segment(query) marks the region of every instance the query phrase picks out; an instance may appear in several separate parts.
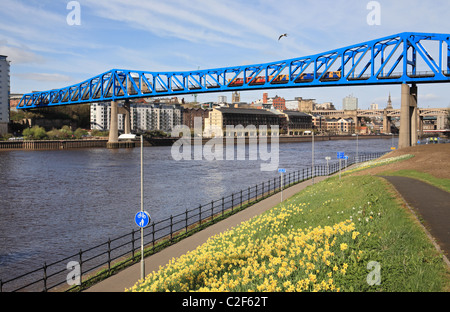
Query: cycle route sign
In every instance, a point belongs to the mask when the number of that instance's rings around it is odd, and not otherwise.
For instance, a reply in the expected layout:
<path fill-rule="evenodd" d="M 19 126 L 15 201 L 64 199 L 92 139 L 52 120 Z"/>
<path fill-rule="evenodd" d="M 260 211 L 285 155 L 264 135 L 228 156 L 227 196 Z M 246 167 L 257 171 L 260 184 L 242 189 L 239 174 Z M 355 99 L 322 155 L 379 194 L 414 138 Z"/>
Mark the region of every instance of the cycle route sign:
<path fill-rule="evenodd" d="M 142 228 L 146 227 L 149 223 L 150 221 L 150 217 L 148 213 L 144 211 L 140 211 L 136 213 L 135 218 L 135 222 L 137 225 L 138 226 Z"/>

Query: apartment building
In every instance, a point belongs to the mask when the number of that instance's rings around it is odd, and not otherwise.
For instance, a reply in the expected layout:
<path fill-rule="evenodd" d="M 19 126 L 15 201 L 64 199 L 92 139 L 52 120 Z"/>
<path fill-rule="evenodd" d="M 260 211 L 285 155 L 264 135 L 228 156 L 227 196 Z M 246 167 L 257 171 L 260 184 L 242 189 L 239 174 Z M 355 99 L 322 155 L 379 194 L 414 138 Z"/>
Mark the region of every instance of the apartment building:
<path fill-rule="evenodd" d="M 161 130 L 168 133 L 171 132 L 175 125 L 182 125 L 182 113 L 180 105 L 176 104 L 171 105 L 163 104 L 130 103 L 130 125 L 133 132 L 152 130 Z M 100 103 L 91 103 L 91 129 L 108 130 L 110 127 L 110 108 L 111 106 L 109 102 L 104 102 Z M 124 130 L 124 114 L 118 114 L 118 128 L 120 132 Z"/>
<path fill-rule="evenodd" d="M 102 130 L 102 131 L 109 130 L 110 128 L 111 105 L 110 102 L 101 102 L 97 103 L 91 103 L 90 109 L 91 129 Z M 118 118 L 118 127 L 119 131 L 123 131 L 124 125 L 123 115 L 119 113 Z"/>
<path fill-rule="evenodd" d="M 7 56 L 0 55 L 0 135 L 6 134 L 8 131 L 8 126 L 10 119 L 10 107 L 9 103 L 10 85 L 10 64 L 8 60 L 7 61 Z"/>

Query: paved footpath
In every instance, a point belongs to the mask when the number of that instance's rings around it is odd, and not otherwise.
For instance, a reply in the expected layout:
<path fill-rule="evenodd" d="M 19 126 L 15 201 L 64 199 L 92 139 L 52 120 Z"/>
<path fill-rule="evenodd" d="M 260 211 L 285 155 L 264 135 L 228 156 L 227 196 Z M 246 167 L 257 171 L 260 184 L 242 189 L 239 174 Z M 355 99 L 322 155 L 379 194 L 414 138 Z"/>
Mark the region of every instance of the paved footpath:
<path fill-rule="evenodd" d="M 450 255 L 450 193 L 424 182 L 412 178 L 397 176 L 382 176 L 394 186 L 410 207 L 421 216 L 424 221 L 425 228 L 430 232 L 431 236 L 435 239 L 441 250 L 448 258 Z"/>
<path fill-rule="evenodd" d="M 257 203 L 241 211 L 190 236 L 175 244 L 170 246 L 155 254 L 145 258 L 145 271 L 146 275 L 153 271 L 157 271 L 160 266 L 165 266 L 172 258 L 176 258 L 190 251 L 194 250 L 199 246 L 206 242 L 210 237 L 223 232 L 266 211 L 279 204 L 281 200 L 281 193 L 276 194 Z M 85 290 L 87 292 L 122 292 L 127 288 L 131 288 L 140 278 L 140 263 L 137 263 L 132 266 L 123 270 L 116 274 L 100 282 Z M 287 199 L 291 197 L 312 184 L 312 180 L 308 180 L 283 190 L 283 200 Z M 326 179 L 328 177 L 315 177 L 313 182 L 317 183 Z"/>

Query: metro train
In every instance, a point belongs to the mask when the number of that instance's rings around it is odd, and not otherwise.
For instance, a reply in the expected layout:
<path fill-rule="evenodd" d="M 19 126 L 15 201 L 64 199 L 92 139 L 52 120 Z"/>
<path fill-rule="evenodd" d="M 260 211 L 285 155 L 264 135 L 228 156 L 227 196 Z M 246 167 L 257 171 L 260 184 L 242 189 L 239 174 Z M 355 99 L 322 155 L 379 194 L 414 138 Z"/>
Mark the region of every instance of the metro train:
<path fill-rule="evenodd" d="M 321 79 L 321 81 L 330 81 L 339 80 L 341 77 L 341 71 L 331 71 L 326 73 Z M 255 78 L 253 77 L 247 77 L 246 82 L 250 85 L 261 85 L 267 82 L 264 76 L 260 76 Z M 274 76 L 270 75 L 268 80 L 275 84 L 283 84 L 289 82 L 289 75 L 281 75 L 277 76 L 274 80 L 272 80 Z M 314 73 L 302 73 L 294 82 L 309 82 L 314 80 Z M 234 79 L 229 79 L 228 82 L 229 82 L 228 86 L 232 87 L 239 86 L 243 86 L 244 78 L 236 78 Z M 322 73 L 317 73 L 319 77 Z"/>

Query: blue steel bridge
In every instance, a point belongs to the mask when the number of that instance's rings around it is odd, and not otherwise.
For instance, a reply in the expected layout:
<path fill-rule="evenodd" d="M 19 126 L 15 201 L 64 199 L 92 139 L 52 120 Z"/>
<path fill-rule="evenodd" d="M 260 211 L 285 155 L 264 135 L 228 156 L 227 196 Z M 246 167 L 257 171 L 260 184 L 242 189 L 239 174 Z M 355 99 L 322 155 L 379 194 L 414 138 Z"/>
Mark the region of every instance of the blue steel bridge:
<path fill-rule="evenodd" d="M 212 69 L 175 72 L 158 72 L 118 69 L 113 69 L 74 85 L 58 89 L 24 94 L 16 109 L 26 109 L 107 101 L 115 102 L 147 97 L 171 96 L 217 92 L 290 88 L 398 84 L 402 84 L 402 103 L 403 129 L 408 129 L 409 136 L 400 134 L 399 147 L 412 145 L 416 141 L 412 133 L 415 121 L 413 119 L 417 109 L 417 83 L 441 83 L 450 82 L 450 34 L 406 32 L 349 46 L 314 55 L 261 64 L 236 66 Z"/>

